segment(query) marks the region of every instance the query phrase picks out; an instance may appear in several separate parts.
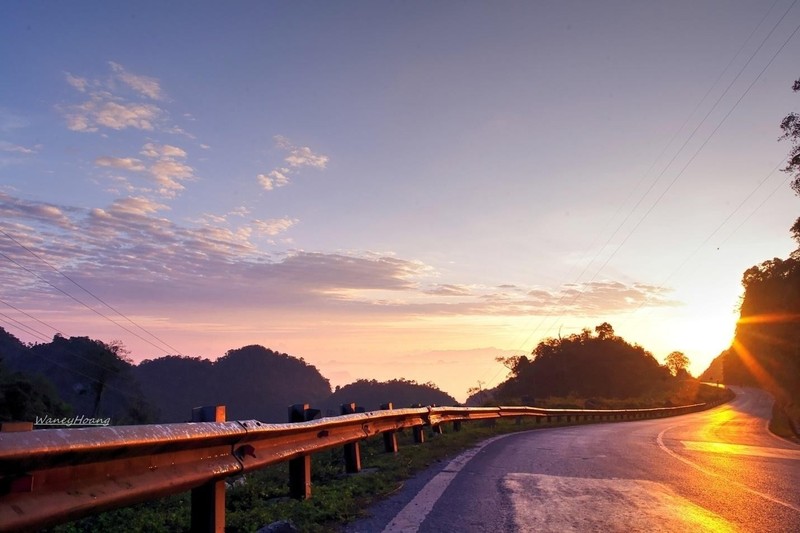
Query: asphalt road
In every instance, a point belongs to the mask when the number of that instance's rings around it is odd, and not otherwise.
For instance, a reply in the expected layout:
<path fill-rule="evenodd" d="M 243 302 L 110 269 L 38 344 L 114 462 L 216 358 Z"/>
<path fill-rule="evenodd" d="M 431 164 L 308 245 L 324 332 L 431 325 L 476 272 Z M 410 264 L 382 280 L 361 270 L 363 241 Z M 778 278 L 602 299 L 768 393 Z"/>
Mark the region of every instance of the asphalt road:
<path fill-rule="evenodd" d="M 392 499 L 375 507 L 372 518 L 350 525 L 349 532 L 493 532 L 510 531 L 533 532 L 739 531 L 766 532 L 800 532 L 800 447 L 774 436 L 766 430 L 772 400 L 763 392 L 752 389 L 736 389 L 737 397 L 733 402 L 705 412 L 664 419 L 535 430 L 501 437 L 460 457 L 441 468 L 406 484 L 406 489 Z"/>

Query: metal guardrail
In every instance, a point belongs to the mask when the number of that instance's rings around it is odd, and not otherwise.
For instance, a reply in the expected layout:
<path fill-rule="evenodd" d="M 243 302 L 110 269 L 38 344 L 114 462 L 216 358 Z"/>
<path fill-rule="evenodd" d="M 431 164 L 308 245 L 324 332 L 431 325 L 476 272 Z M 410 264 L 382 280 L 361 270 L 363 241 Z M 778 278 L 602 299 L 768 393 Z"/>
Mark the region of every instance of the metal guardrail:
<path fill-rule="evenodd" d="M 671 416 L 710 408 L 708 403 L 681 407 L 632 410 L 607 410 L 543 409 L 531 407 L 427 407 L 373 411 L 287 424 L 267 424 L 256 420 L 40 430 L 0 434 L 0 531 L 33 530 L 73 520 L 91 514 L 192 490 L 192 529 L 198 531 L 221 531 L 224 527 L 224 479 L 229 476 L 249 472 L 285 461 L 290 461 L 290 491 L 297 497 L 310 497 L 310 454 L 344 445 L 348 471 L 361 469 L 357 442 L 384 433 L 387 451 L 398 451 L 394 432 L 406 428 L 413 428 L 418 442 L 422 442 L 422 426 L 441 428 L 441 424 L 487 419 L 533 417 L 537 423 L 552 421 L 573 421 L 621 420 Z"/>

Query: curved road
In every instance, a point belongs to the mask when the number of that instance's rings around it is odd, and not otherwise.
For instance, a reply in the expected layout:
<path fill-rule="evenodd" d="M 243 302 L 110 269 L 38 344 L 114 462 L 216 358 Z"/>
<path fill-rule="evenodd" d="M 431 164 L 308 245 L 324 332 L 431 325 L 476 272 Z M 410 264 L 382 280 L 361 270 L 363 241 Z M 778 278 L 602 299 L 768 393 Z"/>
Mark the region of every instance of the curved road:
<path fill-rule="evenodd" d="M 499 437 L 455 459 L 437 473 L 430 473 L 419 485 L 376 507 L 374 517 L 348 526 L 349 532 L 437 532 L 448 531 L 471 532 L 501 531 L 544 532 L 723 531 L 800 532 L 800 447 L 772 435 L 765 428 L 771 412 L 771 399 L 764 391 L 736 388 L 737 398 L 732 402 L 709 411 L 665 419 L 535 430 Z"/>

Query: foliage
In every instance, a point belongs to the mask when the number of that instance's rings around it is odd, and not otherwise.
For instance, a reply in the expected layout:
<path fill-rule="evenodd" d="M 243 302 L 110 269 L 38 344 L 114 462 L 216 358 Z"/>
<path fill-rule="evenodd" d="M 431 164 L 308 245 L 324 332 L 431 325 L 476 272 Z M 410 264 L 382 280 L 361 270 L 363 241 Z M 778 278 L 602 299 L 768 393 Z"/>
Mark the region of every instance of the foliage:
<path fill-rule="evenodd" d="M 363 517 L 371 504 L 392 494 L 402 486 L 404 480 L 433 464 L 442 462 L 480 441 L 497 434 L 532 429 L 533 421 L 529 420 L 519 426 L 512 421 L 464 424 L 462 431 L 436 434 L 428 430 L 425 445 L 414 444 L 411 431 L 398 432 L 399 451 L 396 455 L 384 453 L 382 438 L 373 438 L 360 442 L 363 471 L 358 475 L 344 475 L 344 462 L 341 448 L 312 455 L 312 498 L 303 502 L 288 497 L 288 464 L 282 463 L 232 480 L 226 495 L 226 533 L 252 532 L 268 524 L 282 520 L 290 521 L 300 532 L 317 533 L 341 530 L 343 524 Z M 187 493 L 104 513 L 53 528 L 52 533 L 98 533 L 124 531 L 184 532 L 189 530 L 190 515 L 189 495 Z"/>
<path fill-rule="evenodd" d="M 423 405 L 444 405 L 451 406 L 457 403 L 453 397 L 437 388 L 433 383 L 420 384 L 412 380 L 400 379 L 395 379 L 384 382 L 372 380 L 361 379 L 336 390 L 321 406 L 331 414 L 339 414 L 339 405 L 353 403 L 368 410 L 378 410 L 381 405 L 391 402 L 394 408 L 402 408 L 418 404 Z"/>
<path fill-rule="evenodd" d="M 71 415 L 71 408 L 60 399 L 52 384 L 41 376 L 28 377 L 18 373 L 9 373 L 0 362 L 0 421 L 34 421 L 38 417 L 52 416 L 58 418 Z"/>
<path fill-rule="evenodd" d="M 57 397 L 70 406 L 73 414 L 91 417 L 110 418 L 115 425 L 145 423 L 152 420 L 151 410 L 144 398 L 132 373 L 132 365 L 126 357 L 128 353 L 118 341 L 108 344 L 85 337 L 65 338 L 57 334 L 50 343 L 25 346 L 14 337 L 0 328 L 0 348 L 4 363 L 10 371 L 18 373 L 35 385 L 34 389 L 48 395 L 47 383 L 51 384 Z M 42 413 L 53 416 L 62 411 Z"/>
<path fill-rule="evenodd" d="M 180 422 L 188 420 L 191 416 L 192 408 L 207 405 L 225 405 L 227 419 L 257 419 L 270 422 L 287 422 L 287 405 L 298 403 L 320 404 L 331 392 L 329 383 L 313 365 L 306 364 L 303 360 L 256 345 L 252 345 L 227 352 L 224 356 L 215 361 L 195 357 L 169 356 L 144 361 L 135 368 L 135 373 L 146 395 L 160 409 L 159 420 L 163 422 Z"/>
<path fill-rule="evenodd" d="M 740 319 L 737 325 L 733 346 L 726 352 L 723 361 L 725 383 L 762 387 L 772 392 L 781 408 L 792 414 L 800 405 L 800 259 L 792 257 L 786 259 L 775 258 L 750 268 L 743 275 L 744 292 L 740 308 Z"/>
<path fill-rule="evenodd" d="M 799 246 L 787 259 L 774 258 L 745 270 L 742 281 L 744 291 L 740 308 L 740 319 L 737 325 L 733 345 L 723 354 L 723 370 L 726 383 L 756 386 L 769 390 L 776 398 L 776 412 L 787 419 L 787 426 L 800 426 L 800 217 L 789 230 Z M 783 134 L 780 140 L 790 140 L 792 144 L 784 171 L 793 175 L 792 188 L 800 196 L 800 115 L 793 112 L 787 115 L 780 124 Z M 793 91 L 800 92 L 800 78 L 793 83 Z"/>
<path fill-rule="evenodd" d="M 792 188 L 800 195 L 800 115 L 794 112 L 790 112 L 782 121 L 780 125 L 783 135 L 779 138 L 782 140 L 790 140 L 792 143 L 792 147 L 789 152 L 787 165 L 783 170 L 788 173 L 793 174 Z M 793 92 L 800 92 L 800 78 L 793 83 Z"/>
<path fill-rule="evenodd" d="M 511 377 L 497 388 L 495 398 L 499 403 L 514 402 L 529 404 L 536 398 L 573 396 L 584 398 L 625 398 L 646 397 L 663 389 L 672 377 L 667 369 L 661 366 L 650 353 L 640 346 L 630 344 L 620 337 L 616 336 L 610 324 L 604 323 L 597 327 L 595 336 L 587 329 L 567 337 L 544 339 L 534 350 L 531 358 L 520 356 L 510 358 Z"/>
<path fill-rule="evenodd" d="M 673 351 L 665 357 L 665 365 L 670 371 L 673 376 L 681 375 L 685 377 L 690 361 L 688 357 L 683 353 L 679 351 Z"/>

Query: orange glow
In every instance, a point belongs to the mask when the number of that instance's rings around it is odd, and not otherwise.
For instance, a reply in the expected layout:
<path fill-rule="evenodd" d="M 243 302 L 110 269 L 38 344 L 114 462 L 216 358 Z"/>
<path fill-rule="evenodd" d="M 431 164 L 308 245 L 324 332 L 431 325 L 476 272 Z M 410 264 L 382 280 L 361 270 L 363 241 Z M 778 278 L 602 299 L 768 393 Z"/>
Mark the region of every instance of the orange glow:
<path fill-rule="evenodd" d="M 800 314 L 784 313 L 771 313 L 767 314 L 762 314 L 749 316 L 740 318 L 737 322 L 737 324 L 752 324 L 775 323 L 785 323 L 800 322 Z"/>
<path fill-rule="evenodd" d="M 763 367 L 756 359 L 749 350 L 737 337 L 733 339 L 732 347 L 740 357 L 740 359 L 750 373 L 762 387 L 768 390 L 775 391 L 781 390 L 777 382 Z"/>

